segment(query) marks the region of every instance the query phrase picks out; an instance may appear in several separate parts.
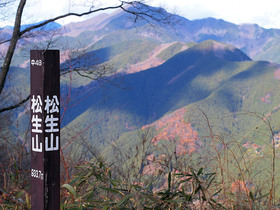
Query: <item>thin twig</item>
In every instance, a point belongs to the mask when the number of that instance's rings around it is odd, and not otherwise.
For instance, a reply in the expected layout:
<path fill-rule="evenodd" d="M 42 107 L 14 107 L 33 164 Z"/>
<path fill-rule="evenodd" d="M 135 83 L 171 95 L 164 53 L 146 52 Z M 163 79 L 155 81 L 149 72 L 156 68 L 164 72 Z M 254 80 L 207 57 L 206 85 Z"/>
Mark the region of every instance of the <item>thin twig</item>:
<path fill-rule="evenodd" d="M 4 113 L 3 112 L 11 110 L 19 107 L 29 100 L 30 99 L 30 95 L 28 95 L 28 97 L 18 103 L 14 105 L 13 105 L 0 109 L 0 113 Z"/>

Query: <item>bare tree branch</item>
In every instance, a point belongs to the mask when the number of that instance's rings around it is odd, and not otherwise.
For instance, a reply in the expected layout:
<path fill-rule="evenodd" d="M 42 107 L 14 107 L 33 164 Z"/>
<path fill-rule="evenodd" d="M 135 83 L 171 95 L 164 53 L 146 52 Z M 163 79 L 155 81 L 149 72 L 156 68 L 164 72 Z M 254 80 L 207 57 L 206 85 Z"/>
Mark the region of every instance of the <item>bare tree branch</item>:
<path fill-rule="evenodd" d="M 142 3 L 138 1 L 127 2 L 123 1 L 124 4 L 122 7 L 121 5 L 121 9 L 126 12 L 133 15 L 135 18 L 135 23 L 139 17 L 149 22 L 149 18 L 151 20 L 165 24 L 170 24 L 172 16 L 174 15 L 166 13 L 164 9 L 159 7 L 160 8 L 154 8 Z M 128 8 L 123 7 L 125 6 L 124 5 L 130 5 L 132 6 Z"/>
<path fill-rule="evenodd" d="M 167 14 L 163 9 L 159 8 L 153 8 L 148 6 L 144 4 L 139 1 L 131 1 L 133 2 L 125 1 L 120 1 L 120 4 L 116 6 L 106 7 L 95 9 L 93 10 L 92 6 L 89 11 L 81 13 L 72 13 L 72 12 L 62 15 L 56 17 L 31 26 L 21 31 L 20 32 L 22 14 L 27 0 L 20 0 L 16 15 L 14 27 L 12 37 L 10 40 L 2 41 L 0 44 L 2 44 L 6 42 L 10 42 L 7 53 L 5 57 L 3 65 L 0 72 L 0 96 L 1 96 L 6 80 L 7 75 L 9 71 L 11 63 L 18 41 L 22 38 L 24 38 L 27 33 L 44 26 L 52 22 L 71 16 L 75 16 L 80 17 L 88 15 L 94 13 L 107 10 L 117 9 L 121 9 L 126 12 L 135 16 L 135 23 L 139 17 L 149 22 L 149 19 L 155 21 L 166 23 L 170 23 L 170 19 L 171 15 L 167 15 Z M 3 110 L 10 110 L 11 107 L 15 107 L 16 108 L 18 104 L 24 104 L 20 102 L 16 105 L 5 108 Z M 15 0 L 7 0 L 3 4 L 11 2 Z M 130 8 L 125 7 L 126 5 L 131 6 Z M 0 2 L 0 6 L 2 5 Z"/>
<path fill-rule="evenodd" d="M 22 31 L 20 31 L 21 21 L 22 16 L 24 7 L 26 3 L 26 0 L 21 0 L 19 5 L 18 8 L 15 20 L 14 28 L 12 38 L 11 37 L 10 43 L 7 54 L 6 55 L 5 60 L 0 73 L 0 95 L 2 93 L 11 62 L 18 40 L 26 33 L 39 28 L 57 20 L 71 16 L 77 16 L 79 17 L 91 14 L 97 12 L 106 10 L 122 8 L 125 3 L 123 2 L 119 5 L 111 7 L 99 8 L 95 10 L 91 10 L 87 12 L 81 13 L 69 13 L 50 19 L 38 24 L 30 26 Z"/>
<path fill-rule="evenodd" d="M 3 112 L 11 110 L 19 107 L 30 99 L 30 94 L 28 97 L 16 104 L 11 106 L 0 109 L 0 113 L 4 113 Z"/>
<path fill-rule="evenodd" d="M 20 32 L 21 21 L 23 10 L 25 6 L 26 2 L 26 0 L 21 0 L 17 10 L 15 21 L 12 38 L 2 67 L 0 74 L 0 95 L 2 93 L 8 72 L 9 71 L 12 58 L 13 57 L 17 42 L 19 39 L 21 35 Z"/>
<path fill-rule="evenodd" d="M 87 12 L 81 13 L 69 13 L 59 16 L 56 17 L 45 21 L 36 25 L 31 26 L 20 32 L 20 34 L 21 36 L 26 33 L 32 30 L 37 29 L 48 24 L 49 23 L 71 16 L 75 16 L 80 17 L 84 16 L 101 11 L 109 10 L 114 9 L 122 8 L 124 4 L 123 1 L 120 5 L 111 7 L 99 8 L 95 10 L 91 10 Z"/>
<path fill-rule="evenodd" d="M 6 0 L 4 1 L 2 0 L 2 2 L 0 2 L 0 8 L 3 7 L 5 7 L 9 4 L 15 1 L 16 0 Z"/>

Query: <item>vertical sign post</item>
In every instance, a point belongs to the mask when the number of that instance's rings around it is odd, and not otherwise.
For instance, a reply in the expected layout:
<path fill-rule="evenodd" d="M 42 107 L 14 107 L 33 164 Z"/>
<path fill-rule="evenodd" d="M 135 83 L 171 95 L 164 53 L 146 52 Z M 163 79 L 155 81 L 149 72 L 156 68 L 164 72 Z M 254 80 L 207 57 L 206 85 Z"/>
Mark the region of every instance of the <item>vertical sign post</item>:
<path fill-rule="evenodd" d="M 33 210 L 50 209 L 55 210 L 60 208 L 60 127 L 60 74 L 59 69 L 60 65 L 59 52 L 58 50 L 30 50 L 30 58 L 31 102 L 31 183 L 31 206 Z"/>

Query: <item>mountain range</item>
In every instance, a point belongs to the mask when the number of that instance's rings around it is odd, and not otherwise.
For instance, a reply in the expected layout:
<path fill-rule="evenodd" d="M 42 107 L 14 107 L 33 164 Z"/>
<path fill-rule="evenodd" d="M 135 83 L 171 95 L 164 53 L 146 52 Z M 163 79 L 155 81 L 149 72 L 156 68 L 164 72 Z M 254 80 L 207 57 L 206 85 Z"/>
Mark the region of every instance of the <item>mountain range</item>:
<path fill-rule="evenodd" d="M 166 25 L 156 22 L 152 22 L 152 28 L 151 24 L 144 20 L 140 20 L 135 23 L 133 18 L 131 15 L 121 11 L 108 15 L 103 14 L 83 22 L 75 23 L 65 26 L 66 34 L 72 37 L 86 38 L 88 44 L 100 44 L 94 47 L 105 47 L 121 41 L 135 40 L 137 38 L 157 41 L 162 43 L 181 42 L 187 43 L 192 42 L 200 42 L 211 39 L 234 46 L 240 49 L 250 57 L 256 60 L 265 60 L 279 63 L 279 59 L 276 52 L 278 51 L 279 45 L 280 29 L 265 29 L 255 24 L 248 24 L 238 25 L 219 19 L 209 18 L 197 20 L 191 20 L 175 15 L 172 17 L 170 25 Z"/>
<path fill-rule="evenodd" d="M 22 40 L 13 60 L 13 70 L 10 74 L 11 81 L 7 86 L 17 90 L 13 97 L 23 97 L 28 93 L 29 65 L 27 52 L 35 46 L 39 47 L 50 46 L 61 50 L 61 68 L 82 68 L 86 67 L 85 76 L 81 77 L 76 71 L 61 76 L 61 99 L 64 105 L 68 99 L 67 106 L 60 109 L 63 114 L 62 125 L 62 134 L 63 144 L 69 141 L 74 142 L 78 148 L 83 141 L 94 145 L 98 148 L 110 151 L 110 145 L 114 142 L 124 145 L 134 141 L 131 136 L 137 136 L 138 131 L 154 127 L 155 131 L 154 136 L 164 139 L 173 133 L 178 137 L 184 138 L 181 133 L 197 132 L 191 138 L 192 142 L 204 135 L 206 131 L 200 127 L 202 119 L 193 115 L 199 110 L 203 111 L 215 124 L 216 132 L 239 133 L 241 143 L 253 142 L 261 146 L 264 144 L 260 136 L 252 132 L 252 128 L 260 127 L 262 120 L 249 117 L 242 117 L 240 113 L 248 111 L 270 116 L 275 124 L 279 123 L 278 108 L 280 104 L 279 92 L 280 58 L 277 53 L 279 48 L 280 29 L 264 29 L 257 25 L 237 25 L 219 19 L 209 18 L 192 21 L 176 15 L 172 16 L 172 23 L 168 25 L 153 21 L 142 20 L 134 21 L 134 17 L 120 10 L 110 14 L 102 14 L 84 21 L 62 26 L 54 24 L 56 31 L 45 29 L 44 36 Z M 98 77 L 90 74 L 90 68 L 110 68 L 110 73 L 104 76 L 102 80 L 92 81 L 89 76 Z M 28 109 L 22 108 L 15 112 L 18 121 L 25 125 L 28 120 Z M 181 142 L 181 151 L 190 152 L 197 150 L 197 146 L 189 147 Z M 8 27 L 1 30 L 1 39 L 9 37 L 12 29 Z M 3 100 L 1 106 L 7 105 L 12 102 Z M 280 132 L 275 125 L 274 132 Z M 3 50 L 6 45 L 1 45 Z M 8 90 L 6 95 L 11 94 Z M 15 83 L 13 78 L 17 78 Z"/>

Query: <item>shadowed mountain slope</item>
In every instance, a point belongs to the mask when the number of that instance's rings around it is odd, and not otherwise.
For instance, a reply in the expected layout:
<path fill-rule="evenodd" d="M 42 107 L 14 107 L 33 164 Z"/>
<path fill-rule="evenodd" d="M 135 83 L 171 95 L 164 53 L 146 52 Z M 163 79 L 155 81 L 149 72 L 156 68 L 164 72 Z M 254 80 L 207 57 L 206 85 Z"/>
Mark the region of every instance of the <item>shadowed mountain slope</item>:
<path fill-rule="evenodd" d="M 182 107 L 201 102 L 205 100 L 210 100 L 214 107 L 208 109 L 212 108 L 231 113 L 241 110 L 243 106 L 243 99 L 239 92 L 235 92 L 235 87 L 230 87 L 235 83 L 232 81 L 255 81 L 255 79 L 272 72 L 278 66 L 274 66 L 267 62 L 258 62 L 252 61 L 249 57 L 239 50 L 230 46 L 210 40 L 198 44 L 176 55 L 161 65 L 157 67 L 112 79 L 111 82 L 120 85 L 122 88 L 106 84 L 104 87 L 104 93 L 94 82 L 80 89 L 73 90 L 73 95 L 78 96 L 71 102 L 74 104 L 78 103 L 78 106 L 73 106 L 65 116 L 63 125 L 72 128 L 84 127 L 98 121 L 98 125 L 93 125 L 86 134 L 87 138 L 100 143 L 104 144 L 105 139 L 109 142 L 116 139 L 124 132 L 137 129 L 144 125 L 151 123 L 165 115 Z M 87 96 L 87 100 L 81 100 Z"/>

